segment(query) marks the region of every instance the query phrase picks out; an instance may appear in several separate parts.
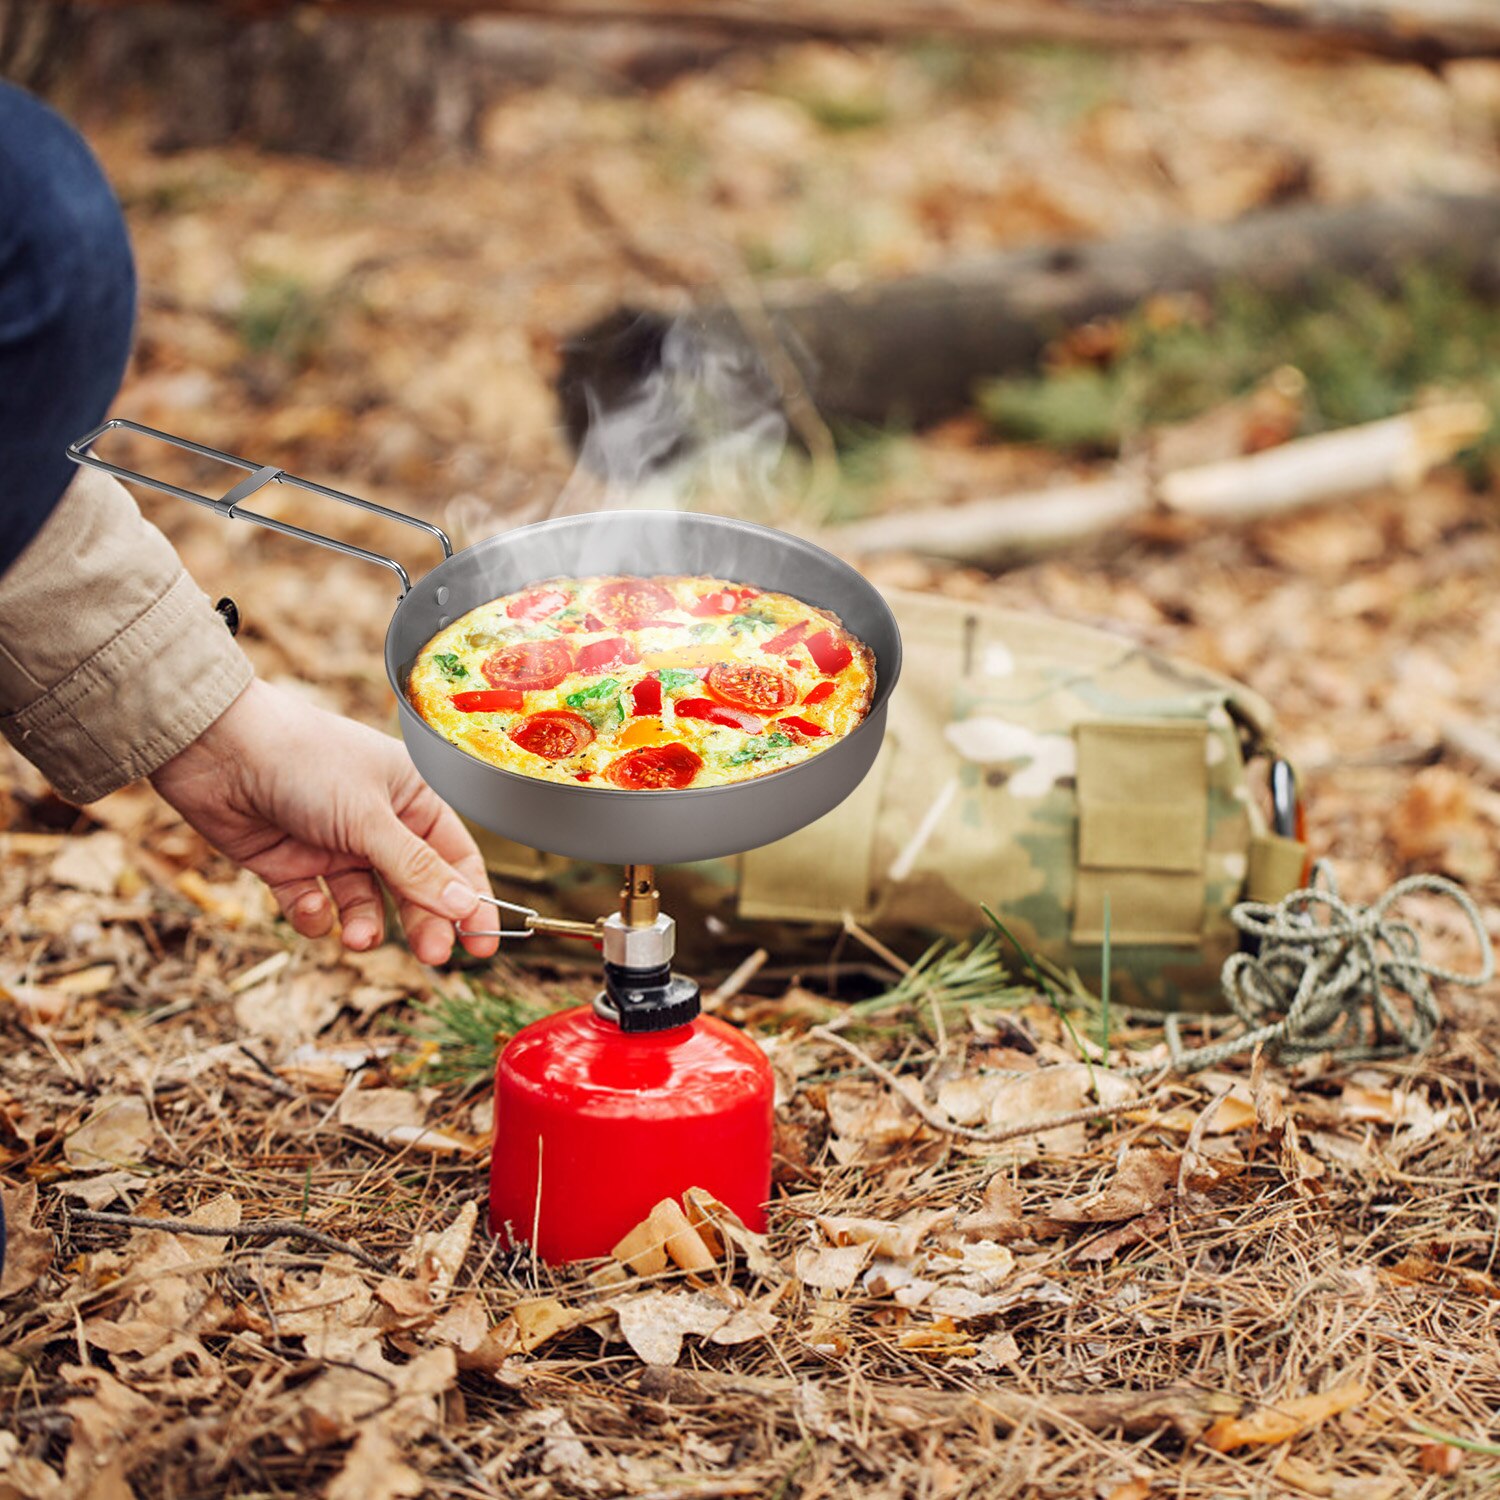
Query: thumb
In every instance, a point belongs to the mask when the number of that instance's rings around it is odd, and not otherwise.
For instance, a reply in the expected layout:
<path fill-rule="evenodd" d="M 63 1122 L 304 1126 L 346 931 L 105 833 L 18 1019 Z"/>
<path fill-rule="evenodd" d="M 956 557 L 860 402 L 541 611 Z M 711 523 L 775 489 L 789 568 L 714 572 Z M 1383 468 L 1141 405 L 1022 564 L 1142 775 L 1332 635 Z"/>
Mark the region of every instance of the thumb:
<path fill-rule="evenodd" d="M 370 831 L 366 853 L 373 867 L 396 896 L 437 915 L 456 920 L 469 915 L 479 902 L 478 892 L 427 843 L 417 836 L 392 812 L 377 821 Z"/>

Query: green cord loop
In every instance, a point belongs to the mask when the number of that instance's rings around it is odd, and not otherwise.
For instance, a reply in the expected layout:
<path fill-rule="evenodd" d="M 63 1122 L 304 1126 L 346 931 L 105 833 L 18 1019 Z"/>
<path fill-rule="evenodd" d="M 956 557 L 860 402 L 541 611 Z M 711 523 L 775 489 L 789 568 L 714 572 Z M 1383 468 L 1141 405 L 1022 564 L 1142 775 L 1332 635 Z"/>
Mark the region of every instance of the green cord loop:
<path fill-rule="evenodd" d="M 1275 903 L 1243 902 L 1232 909 L 1231 920 L 1240 932 L 1259 941 L 1258 953 L 1235 953 L 1224 965 L 1220 979 L 1227 1003 L 1246 1029 L 1237 1036 L 1196 1048 L 1183 1048 L 1178 1016 L 1167 1016 L 1166 1037 L 1173 1068 L 1181 1072 L 1201 1071 L 1265 1044 L 1284 1061 L 1325 1053 L 1338 1061 L 1351 1062 L 1419 1053 L 1430 1043 L 1441 1017 L 1433 981 L 1475 987 L 1489 982 L 1496 972 L 1493 948 L 1476 903 L 1459 885 L 1438 875 L 1418 874 L 1398 881 L 1373 903 L 1364 905 L 1341 899 L 1331 867 L 1321 860 L 1314 867 L 1310 885 Z M 1415 928 L 1389 915 L 1399 900 L 1416 891 L 1429 891 L 1453 900 L 1463 912 L 1478 942 L 1482 962 L 1476 973 L 1460 973 L 1423 960 Z M 1127 1072 L 1140 1076 L 1160 1069 L 1133 1068 Z"/>

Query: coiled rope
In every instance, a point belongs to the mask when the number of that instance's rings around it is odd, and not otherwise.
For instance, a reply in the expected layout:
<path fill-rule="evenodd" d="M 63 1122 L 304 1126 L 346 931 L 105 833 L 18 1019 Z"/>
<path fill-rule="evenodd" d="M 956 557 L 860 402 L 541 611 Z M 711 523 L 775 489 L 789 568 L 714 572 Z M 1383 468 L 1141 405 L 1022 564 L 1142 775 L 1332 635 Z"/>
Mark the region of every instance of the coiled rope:
<path fill-rule="evenodd" d="M 1416 1054 L 1428 1046 L 1441 1019 L 1433 982 L 1475 987 L 1488 983 L 1496 974 L 1493 948 L 1476 903 L 1459 885 L 1438 875 L 1420 874 L 1401 879 L 1368 906 L 1342 899 L 1330 865 L 1317 861 L 1309 885 L 1276 903 L 1243 902 L 1231 909 L 1231 921 L 1242 934 L 1258 941 L 1258 951 L 1236 953 L 1225 962 L 1220 979 L 1225 999 L 1246 1030 L 1221 1041 L 1189 1049 L 1182 1045 L 1179 1016 L 1166 1017 L 1166 1039 L 1173 1069 L 1196 1072 L 1265 1045 L 1284 1062 L 1322 1053 L 1346 1062 Z M 1482 959 L 1477 973 L 1457 972 L 1423 959 L 1415 927 L 1390 915 L 1402 898 L 1423 890 L 1451 899 L 1462 911 L 1476 939 Z M 1123 1070 L 1138 1076 L 1161 1071 L 1159 1065 Z"/>

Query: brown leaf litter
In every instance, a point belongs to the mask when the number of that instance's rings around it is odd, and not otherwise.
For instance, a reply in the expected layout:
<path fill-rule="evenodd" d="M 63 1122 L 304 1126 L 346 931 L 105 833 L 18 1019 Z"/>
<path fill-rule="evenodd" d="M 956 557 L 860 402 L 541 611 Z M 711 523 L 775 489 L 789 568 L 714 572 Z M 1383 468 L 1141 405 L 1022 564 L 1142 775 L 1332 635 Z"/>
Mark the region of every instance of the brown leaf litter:
<path fill-rule="evenodd" d="M 994 1027 L 954 1016 L 940 1048 L 914 1013 L 847 1036 L 900 1080 L 906 1098 L 810 1030 L 843 1014 L 820 990 L 825 953 L 772 953 L 801 983 L 756 979 L 740 998 L 783 1083 L 770 1233 L 757 1237 L 698 1194 L 665 1206 L 600 1266 L 551 1270 L 500 1252 L 482 1227 L 488 1092 L 408 1087 L 399 1020 L 443 982 L 394 944 L 357 957 L 288 936 L 260 892 L 136 786 L 79 814 L 8 762 L 0 765 L 0 1159 L 12 1244 L 0 1298 L 0 1500 L 685 1496 L 1239 1500 L 1292 1493 L 1355 1500 L 1494 1493 L 1500 1382 L 1494 1182 L 1500 1177 L 1500 1024 L 1493 994 L 1461 998 L 1428 1057 L 1357 1070 L 1239 1060 L 1208 1076 L 1121 1091 L 1107 1068 L 1087 1069 L 1046 1006 L 1012 1019 L 1044 1063 L 994 1062 Z M 1431 180 L 1493 183 L 1493 77 L 1267 62 L 1223 50 L 1100 61 L 1033 60 L 814 46 L 736 59 L 643 98 L 518 87 L 489 113 L 473 161 L 374 175 L 232 150 L 155 156 L 132 121 L 102 122 L 94 137 L 126 199 L 148 278 L 139 357 L 119 406 L 134 417 L 479 531 L 552 499 L 568 469 L 546 380 L 558 337 L 609 306 L 661 294 L 578 209 L 580 172 L 678 240 L 717 297 L 723 259 L 691 247 L 719 240 L 738 258 L 858 277 L 923 268 L 997 243 L 1237 214 L 1263 201 L 1291 157 L 1333 198 Z M 1447 748 L 1445 723 L 1494 723 L 1500 545 L 1492 501 L 1448 474 L 1418 490 L 1239 530 L 1146 533 L 997 577 L 893 556 L 869 564 L 878 580 L 1100 624 L 1242 678 L 1273 702 L 1303 774 L 1313 839 L 1358 900 L 1413 867 L 1460 874 L 1500 928 L 1500 805 L 1489 773 Z M 200 579 L 247 602 L 242 639 L 263 675 L 294 680 L 371 723 L 392 712 L 379 654 L 391 593 L 376 572 L 253 532 L 226 542 L 222 520 L 152 504 Z M 1076 466 L 954 426 L 908 445 L 870 503 L 971 497 L 1072 475 Z M 325 337 L 296 372 L 244 347 L 233 311 L 258 276 L 328 310 Z M 800 101 L 889 83 L 896 110 L 858 130 L 824 131 Z M 534 964 L 525 983 L 560 1001 L 581 992 L 575 971 Z M 932 80 L 974 66 L 981 85 L 936 108 Z M 1021 1130 L 1004 1143 L 963 1138 L 933 1121 Z M 1057 1113 L 1108 1104 L 1121 1114 L 1048 1126 Z M 350 538 L 384 548 L 377 522 L 355 517 Z"/>

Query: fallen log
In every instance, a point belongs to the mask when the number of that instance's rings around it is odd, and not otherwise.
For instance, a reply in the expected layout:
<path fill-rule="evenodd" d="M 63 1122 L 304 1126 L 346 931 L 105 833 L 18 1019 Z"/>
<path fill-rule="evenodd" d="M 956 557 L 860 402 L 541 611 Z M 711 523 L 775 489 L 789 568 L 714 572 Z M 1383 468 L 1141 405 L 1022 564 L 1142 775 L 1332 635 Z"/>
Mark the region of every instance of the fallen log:
<path fill-rule="evenodd" d="M 1390 286 L 1413 263 L 1436 264 L 1486 290 L 1500 285 L 1500 195 L 1416 195 L 1334 207 L 1305 205 L 1262 211 L 1225 225 L 1194 225 L 1101 241 L 1061 243 L 1000 253 L 924 275 L 837 289 L 818 283 L 766 289 L 763 323 L 796 359 L 810 400 L 827 421 L 881 426 L 930 423 L 968 409 L 979 379 L 1033 369 L 1045 346 L 1060 333 L 1099 317 L 1124 314 L 1158 293 L 1207 293 L 1231 283 L 1273 294 L 1292 293 L 1332 274 Z M 662 313 L 620 308 L 569 338 L 557 386 L 575 441 L 588 409 L 587 393 L 627 390 L 647 370 L 674 320 Z M 731 309 L 711 306 L 695 319 L 704 342 L 756 356 L 765 338 L 750 338 Z"/>
<path fill-rule="evenodd" d="M 859 40 L 943 35 L 1005 43 L 1055 41 L 1128 47 L 1209 42 L 1290 50 L 1300 54 L 1366 55 L 1436 66 L 1459 59 L 1500 56 L 1500 14 L 1489 0 L 1127 0 L 880 0 L 878 6 L 853 0 L 620 0 L 211 0 L 211 8 L 260 17 L 291 12 L 341 14 L 405 12 L 452 17 L 536 16 L 587 23 L 613 21 L 702 26 L 754 38 L 813 37 Z M 85 0 L 93 9 L 121 8 L 142 0 Z M 209 9 L 201 0 L 193 0 L 192 10 Z"/>
<path fill-rule="evenodd" d="M 1022 560 L 1109 533 L 1156 511 L 1220 522 L 1249 521 L 1388 487 L 1413 488 L 1429 471 L 1475 441 L 1489 425 L 1489 412 L 1480 403 L 1464 401 L 1432 406 L 1386 420 L 1301 439 L 1248 456 L 1182 470 L 1154 479 L 1146 473 L 1125 473 L 1100 481 L 943 507 L 895 513 L 835 528 L 822 537 L 824 544 L 847 557 L 901 551 L 964 562 L 992 564 Z"/>

